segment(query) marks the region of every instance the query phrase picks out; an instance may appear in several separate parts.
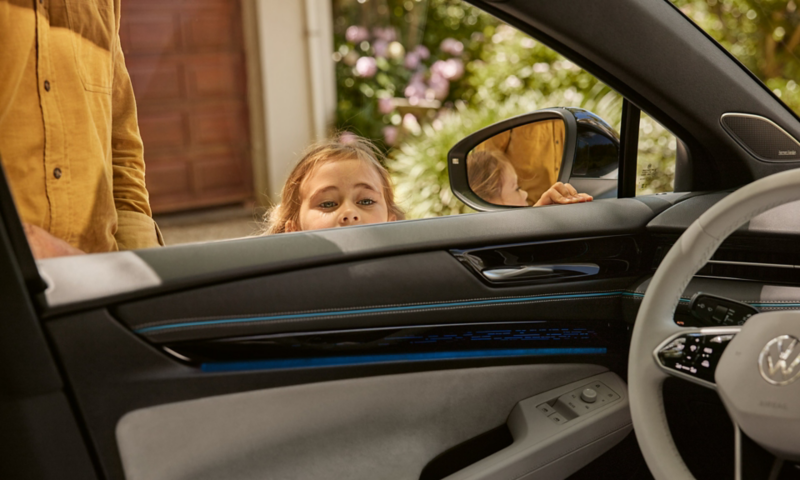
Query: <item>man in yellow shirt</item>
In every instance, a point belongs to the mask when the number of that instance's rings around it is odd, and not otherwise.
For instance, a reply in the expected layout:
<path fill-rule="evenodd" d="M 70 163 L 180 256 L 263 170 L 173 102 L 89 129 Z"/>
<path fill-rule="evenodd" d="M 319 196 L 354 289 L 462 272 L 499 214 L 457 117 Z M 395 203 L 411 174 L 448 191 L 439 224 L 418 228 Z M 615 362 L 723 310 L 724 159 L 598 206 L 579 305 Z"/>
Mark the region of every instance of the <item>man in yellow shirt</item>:
<path fill-rule="evenodd" d="M 145 182 L 143 152 L 133 91 L 119 41 L 120 0 L 0 0 L 0 154 L 16 205 L 36 257 L 145 248 L 164 244 L 152 218 Z"/>
<path fill-rule="evenodd" d="M 518 176 L 519 187 L 527 192 L 530 203 L 535 204 L 546 191 L 558 181 L 563 154 L 565 131 L 563 120 L 544 120 L 511 129 L 503 132 L 487 140 L 476 147 L 475 151 L 488 150 L 500 150 L 512 164 Z"/>

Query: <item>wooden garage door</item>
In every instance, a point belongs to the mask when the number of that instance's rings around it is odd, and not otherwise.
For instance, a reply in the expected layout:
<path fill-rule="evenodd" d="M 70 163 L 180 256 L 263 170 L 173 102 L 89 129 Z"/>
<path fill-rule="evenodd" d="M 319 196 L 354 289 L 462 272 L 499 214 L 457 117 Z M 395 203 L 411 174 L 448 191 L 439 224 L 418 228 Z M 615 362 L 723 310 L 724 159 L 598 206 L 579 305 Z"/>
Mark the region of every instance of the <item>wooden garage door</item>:
<path fill-rule="evenodd" d="M 153 212 L 165 212 L 244 201 L 252 199 L 252 168 L 249 153 L 249 134 L 244 56 L 239 0 L 122 0 L 120 37 L 137 100 L 140 127 L 145 149 L 146 180 Z"/>

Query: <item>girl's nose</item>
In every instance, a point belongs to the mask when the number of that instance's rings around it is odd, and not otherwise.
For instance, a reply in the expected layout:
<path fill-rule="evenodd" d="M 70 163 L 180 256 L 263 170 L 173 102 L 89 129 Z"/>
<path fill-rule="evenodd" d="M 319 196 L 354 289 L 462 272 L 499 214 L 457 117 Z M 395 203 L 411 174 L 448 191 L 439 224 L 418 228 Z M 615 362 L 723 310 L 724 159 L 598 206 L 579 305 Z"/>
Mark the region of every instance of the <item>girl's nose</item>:
<path fill-rule="evenodd" d="M 356 211 L 351 209 L 346 209 L 348 210 L 343 211 L 339 219 L 339 223 L 343 226 L 355 224 L 359 222 L 359 216 Z"/>

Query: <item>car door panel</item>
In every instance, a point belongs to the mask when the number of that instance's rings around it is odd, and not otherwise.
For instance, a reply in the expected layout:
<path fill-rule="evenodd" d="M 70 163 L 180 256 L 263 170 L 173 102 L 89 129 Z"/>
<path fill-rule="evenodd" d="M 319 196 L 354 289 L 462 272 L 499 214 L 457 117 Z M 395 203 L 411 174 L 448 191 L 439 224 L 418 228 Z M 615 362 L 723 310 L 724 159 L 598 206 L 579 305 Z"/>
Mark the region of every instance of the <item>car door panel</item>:
<path fill-rule="evenodd" d="M 267 477 L 277 479 L 301 478 L 308 479 L 346 478 L 351 479 L 417 479 L 424 466 L 438 453 L 504 423 L 515 404 L 528 397 L 603 372 L 600 366 L 571 364 L 567 365 L 529 365 L 435 371 L 335 381 L 225 395 L 138 410 L 123 416 L 117 428 L 117 436 L 127 479 L 251 479 Z"/>
<path fill-rule="evenodd" d="M 262 275 L 338 263 L 427 251 L 481 247 L 554 239 L 631 234 L 642 232 L 653 217 L 687 195 L 679 193 L 631 199 L 611 199 L 584 204 L 484 213 L 316 231 L 172 247 L 80 257 L 61 257 L 38 262 L 40 273 L 52 284 L 60 287 L 45 292 L 42 303 L 43 315 L 51 316 L 124 301 Z M 125 276 L 118 275 L 120 267 L 114 260 L 125 255 L 135 255 L 138 260 L 123 268 L 133 268 L 139 281 L 132 282 Z M 92 276 L 83 274 L 91 266 Z M 112 281 L 116 288 L 108 288 Z M 62 287 L 70 292 L 59 292 Z"/>
<path fill-rule="evenodd" d="M 452 358 L 430 358 L 418 361 L 374 361 L 369 363 L 330 365 L 320 367 L 235 369 L 224 371 L 209 371 L 181 361 L 150 344 L 120 324 L 105 311 L 97 310 L 48 322 L 47 329 L 66 372 L 77 404 L 108 478 L 125 478 L 117 449 L 115 433 L 118 423 L 127 413 L 156 406 L 241 392 L 268 390 L 287 386 L 406 373 L 460 369 L 476 369 L 493 366 L 534 364 L 544 372 L 559 370 L 563 364 L 594 365 L 588 370 L 581 366 L 582 374 L 575 379 L 609 368 L 620 372 L 624 370 L 624 341 L 619 341 L 605 354 L 584 355 L 570 354 L 517 355 L 505 357 L 483 356 Z M 547 383 L 541 390 L 523 390 L 527 396 L 571 381 L 562 375 L 556 384 Z M 364 417 L 364 421 L 379 422 L 381 417 Z M 298 452 L 293 461 L 302 463 L 303 454 Z M 442 452 L 443 448 L 429 452 L 431 458 Z M 327 401 L 324 395 L 314 400 L 323 404 Z M 513 401 L 504 415 L 509 415 Z"/>
<path fill-rule="evenodd" d="M 59 306 L 49 312 L 46 326 L 106 476 L 117 479 L 125 478 L 114 432 L 121 418 L 130 412 L 179 402 L 321 382 L 400 374 L 528 364 L 549 371 L 565 364 L 590 364 L 624 374 L 628 326 L 621 318 L 622 299 L 640 271 L 594 280 L 500 286 L 491 285 L 453 256 L 449 249 L 488 247 L 521 241 L 568 240 L 605 233 L 615 235 L 640 233 L 651 217 L 672 203 L 658 198 L 654 201 L 614 200 L 581 206 L 545 208 L 503 215 L 527 220 L 527 224 L 493 224 L 494 214 L 383 225 L 173 248 L 155 252 L 135 252 L 157 275 L 161 283 L 153 288 Z M 311 246 L 322 239 L 339 249 L 333 257 L 305 249 L 283 261 L 267 247 L 274 244 L 285 250 L 284 238 L 300 245 L 311 237 Z M 48 260 L 43 271 L 55 286 L 71 277 L 64 266 Z M 146 331 L 148 327 L 178 325 L 193 321 L 235 320 L 221 326 L 201 325 Z M 431 244 L 418 241 L 410 246 L 395 234 L 408 225 Z M 388 328 L 393 339 L 412 331 L 426 342 L 384 342 Z M 171 250 L 186 258 L 186 277 L 179 277 L 174 257 L 160 255 Z M 516 401 L 551 388 L 551 384 L 507 399 L 506 417 Z M 204 255 L 231 268 L 210 276 Z M 266 316 L 301 315 L 290 319 L 241 321 Z M 441 339 L 460 335 L 461 341 L 450 348 Z M 379 248 L 357 239 L 382 237 Z M 378 411 L 369 421 L 380 423 L 387 411 Z M 429 460 L 446 449 L 444 443 L 438 450 L 428 452 Z M 234 457 L 220 459 L 225 465 L 238 462 Z M 293 462 L 302 463 L 303 454 L 297 450 Z M 596 215 L 588 215 L 582 207 L 594 207 Z M 244 268 L 246 256 L 257 266 Z M 291 348 L 300 349 L 293 356 L 284 353 Z M 491 429 L 503 422 L 480 425 Z M 317 318 L 306 313 L 324 313 Z"/>

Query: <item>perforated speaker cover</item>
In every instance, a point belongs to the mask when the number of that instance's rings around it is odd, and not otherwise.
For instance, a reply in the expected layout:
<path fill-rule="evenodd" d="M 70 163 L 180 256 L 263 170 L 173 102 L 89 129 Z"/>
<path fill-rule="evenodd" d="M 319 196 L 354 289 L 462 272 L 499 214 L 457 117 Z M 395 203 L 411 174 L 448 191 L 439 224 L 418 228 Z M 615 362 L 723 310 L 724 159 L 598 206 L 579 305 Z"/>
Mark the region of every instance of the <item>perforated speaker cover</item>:
<path fill-rule="evenodd" d="M 773 161 L 790 160 L 800 160 L 800 143 L 776 124 L 766 118 L 754 115 L 735 113 L 727 113 L 722 115 L 721 122 L 726 131 L 752 154 L 761 159 Z"/>

